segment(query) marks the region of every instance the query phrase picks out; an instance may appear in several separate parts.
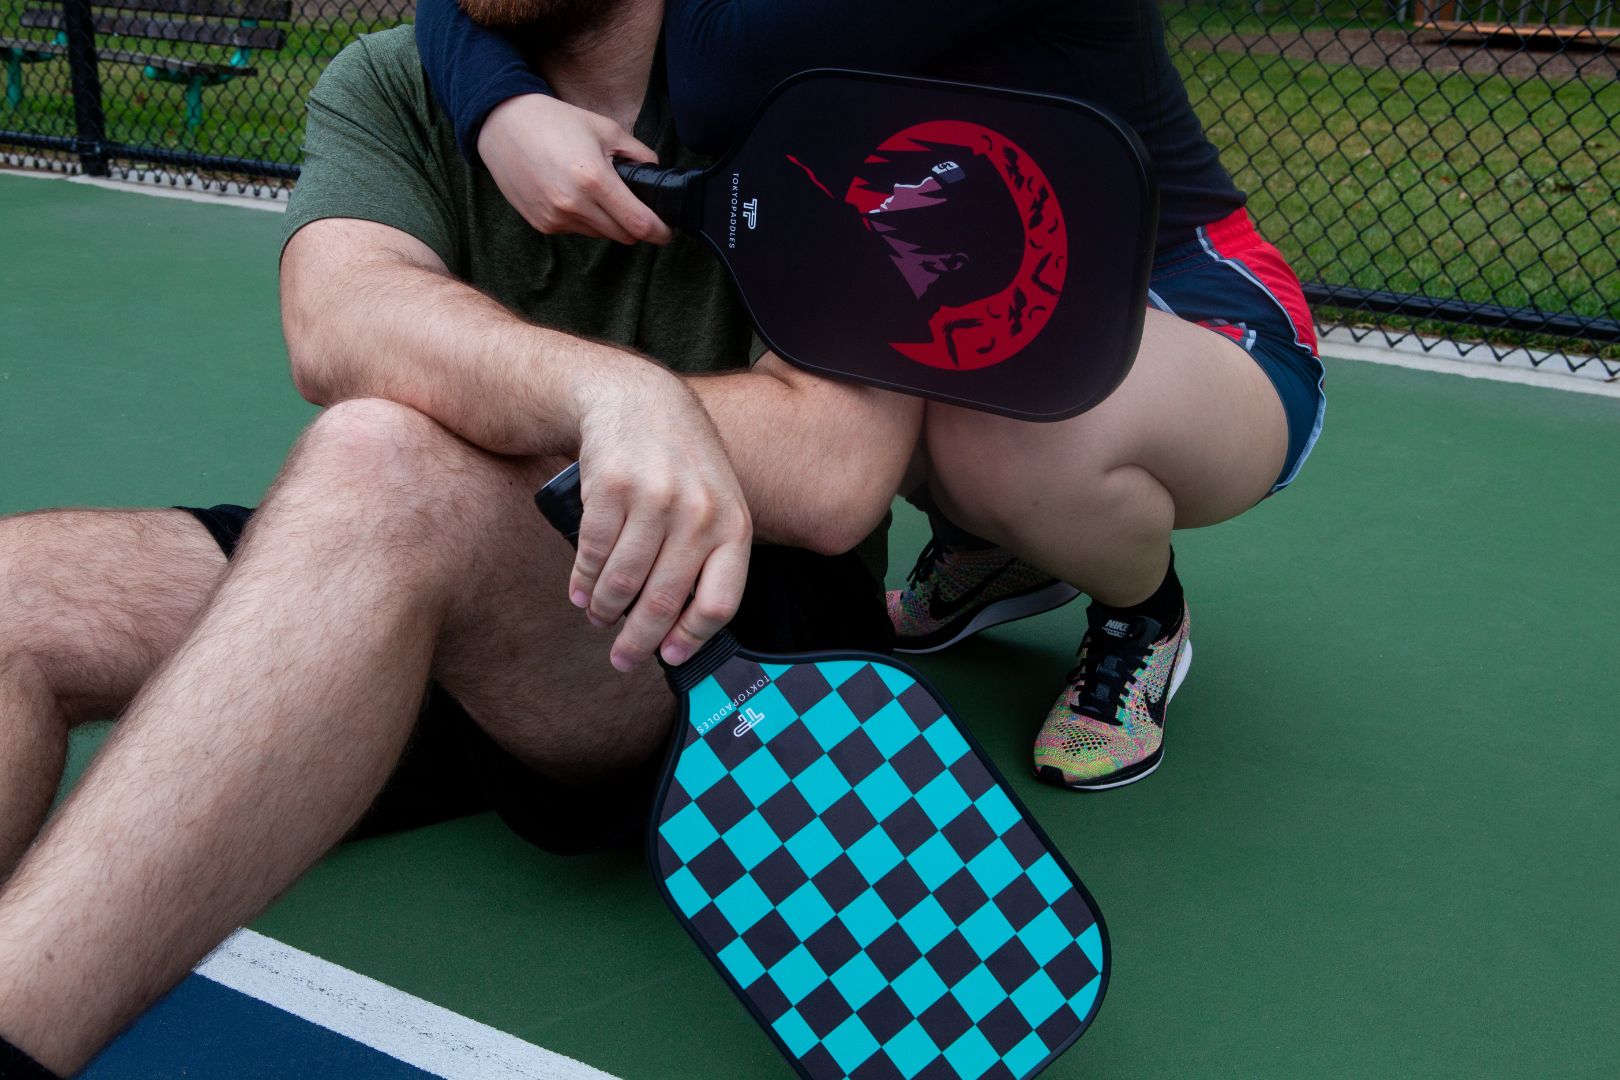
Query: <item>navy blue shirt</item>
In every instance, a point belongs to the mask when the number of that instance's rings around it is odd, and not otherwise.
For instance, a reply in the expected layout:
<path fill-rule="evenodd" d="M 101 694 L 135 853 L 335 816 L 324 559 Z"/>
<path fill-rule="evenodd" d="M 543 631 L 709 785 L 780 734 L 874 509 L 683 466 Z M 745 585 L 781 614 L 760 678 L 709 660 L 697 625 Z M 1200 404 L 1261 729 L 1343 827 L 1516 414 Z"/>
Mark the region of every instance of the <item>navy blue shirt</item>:
<path fill-rule="evenodd" d="M 1071 96 L 1102 106 L 1133 126 L 1152 156 L 1161 193 L 1160 248 L 1189 240 L 1196 228 L 1243 207 L 1245 201 L 1205 136 L 1168 54 L 1161 17 L 1152 0 L 894 0 L 668 0 L 663 43 L 677 132 L 682 144 L 711 155 L 723 152 L 772 86 L 797 71 L 813 67 L 839 67 L 931 76 Z M 484 119 L 499 102 L 522 93 L 550 93 L 512 38 L 474 25 L 453 0 L 418 0 L 416 41 L 434 93 L 452 119 L 463 155 L 476 162 L 476 140 Z"/>

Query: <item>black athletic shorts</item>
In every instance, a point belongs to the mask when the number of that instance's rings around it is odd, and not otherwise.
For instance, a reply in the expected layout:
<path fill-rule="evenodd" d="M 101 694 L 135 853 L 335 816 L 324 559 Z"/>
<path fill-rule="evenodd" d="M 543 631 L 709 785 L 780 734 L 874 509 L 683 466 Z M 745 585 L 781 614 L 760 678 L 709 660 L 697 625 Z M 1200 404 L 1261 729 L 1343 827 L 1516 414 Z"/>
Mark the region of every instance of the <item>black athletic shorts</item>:
<path fill-rule="evenodd" d="M 430 684 L 412 741 L 386 787 L 348 838 L 376 836 L 493 808 L 514 832 L 537 847 L 558 854 L 579 854 L 641 840 L 665 753 L 663 748 L 635 769 L 588 787 L 571 786 L 539 775 L 499 748 L 441 686 Z M 730 629 L 744 645 L 772 652 L 848 649 L 888 652 L 892 646 L 892 630 L 883 605 L 882 586 L 854 553 L 833 557 L 777 546 L 754 547 L 744 597 Z M 229 504 L 206 508 L 182 507 L 204 525 L 230 558 L 253 511 Z"/>

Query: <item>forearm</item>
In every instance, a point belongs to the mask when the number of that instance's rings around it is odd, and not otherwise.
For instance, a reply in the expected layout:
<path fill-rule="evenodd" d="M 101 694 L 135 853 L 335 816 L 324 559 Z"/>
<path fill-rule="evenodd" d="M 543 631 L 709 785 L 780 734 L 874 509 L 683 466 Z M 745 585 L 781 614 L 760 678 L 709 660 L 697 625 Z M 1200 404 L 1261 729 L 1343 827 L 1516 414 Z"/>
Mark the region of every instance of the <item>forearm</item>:
<path fill-rule="evenodd" d="M 507 35 L 475 25 L 455 0 L 418 0 L 415 36 L 420 57 L 435 98 L 453 121 L 458 145 L 467 161 L 478 163 L 477 141 L 484 119 L 500 102 L 522 94 L 551 94 L 551 88 L 528 64 L 518 46 Z"/>
<path fill-rule="evenodd" d="M 290 241 L 282 263 L 283 324 L 295 381 L 305 398 L 321 406 L 357 397 L 379 397 L 415 408 L 475 445 L 496 453 L 518 455 L 576 453 L 580 435 L 578 421 L 584 395 L 611 392 L 618 371 L 648 362 L 622 350 L 529 324 L 483 294 L 448 275 L 429 249 L 403 234 L 367 222 L 328 220 L 309 225 Z"/>
<path fill-rule="evenodd" d="M 593 400 L 646 393 L 648 380 L 672 379 L 649 361 L 621 349 L 528 324 L 496 302 L 449 276 L 431 249 L 403 233 L 369 222 L 333 218 L 308 225 L 289 242 L 282 263 L 283 323 L 295 380 L 307 400 L 324 405 L 356 397 L 379 397 L 413 407 L 472 443 L 498 454 L 575 454 L 580 444 L 579 414 Z M 750 370 L 684 380 L 720 433 L 760 539 L 827 552 L 848 550 L 882 519 L 918 441 L 923 403 L 905 396 L 808 375 L 769 355 Z"/>
<path fill-rule="evenodd" d="M 769 355 L 749 371 L 687 379 L 717 426 L 747 500 L 758 539 L 832 554 L 850 549 L 878 525 L 897 491 L 919 438 L 924 403 L 920 399 L 809 375 Z"/>

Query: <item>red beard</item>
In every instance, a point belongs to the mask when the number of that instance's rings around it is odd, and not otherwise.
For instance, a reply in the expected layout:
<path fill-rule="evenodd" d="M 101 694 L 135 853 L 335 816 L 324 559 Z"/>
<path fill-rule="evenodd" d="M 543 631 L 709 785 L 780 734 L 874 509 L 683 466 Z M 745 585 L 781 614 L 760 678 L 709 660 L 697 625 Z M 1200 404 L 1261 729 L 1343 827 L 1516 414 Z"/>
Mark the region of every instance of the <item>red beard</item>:
<path fill-rule="evenodd" d="M 543 41 L 556 41 L 590 29 L 618 6 L 618 0 L 458 0 L 459 5 L 477 25 L 492 29 L 523 32 L 524 37 L 532 36 Z"/>

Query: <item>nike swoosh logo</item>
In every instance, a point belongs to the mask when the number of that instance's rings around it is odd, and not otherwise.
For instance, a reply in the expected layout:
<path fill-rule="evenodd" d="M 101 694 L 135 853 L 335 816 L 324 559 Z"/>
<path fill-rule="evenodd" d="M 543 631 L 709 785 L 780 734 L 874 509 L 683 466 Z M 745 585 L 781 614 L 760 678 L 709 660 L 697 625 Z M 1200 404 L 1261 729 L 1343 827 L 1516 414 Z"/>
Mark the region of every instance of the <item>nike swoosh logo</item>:
<path fill-rule="evenodd" d="M 1010 559 L 1006 564 L 976 585 L 951 600 L 944 599 L 937 590 L 930 596 L 929 611 L 931 618 L 938 622 L 946 622 L 975 601 L 987 588 L 998 580 L 1012 567 L 1013 563 Z"/>

